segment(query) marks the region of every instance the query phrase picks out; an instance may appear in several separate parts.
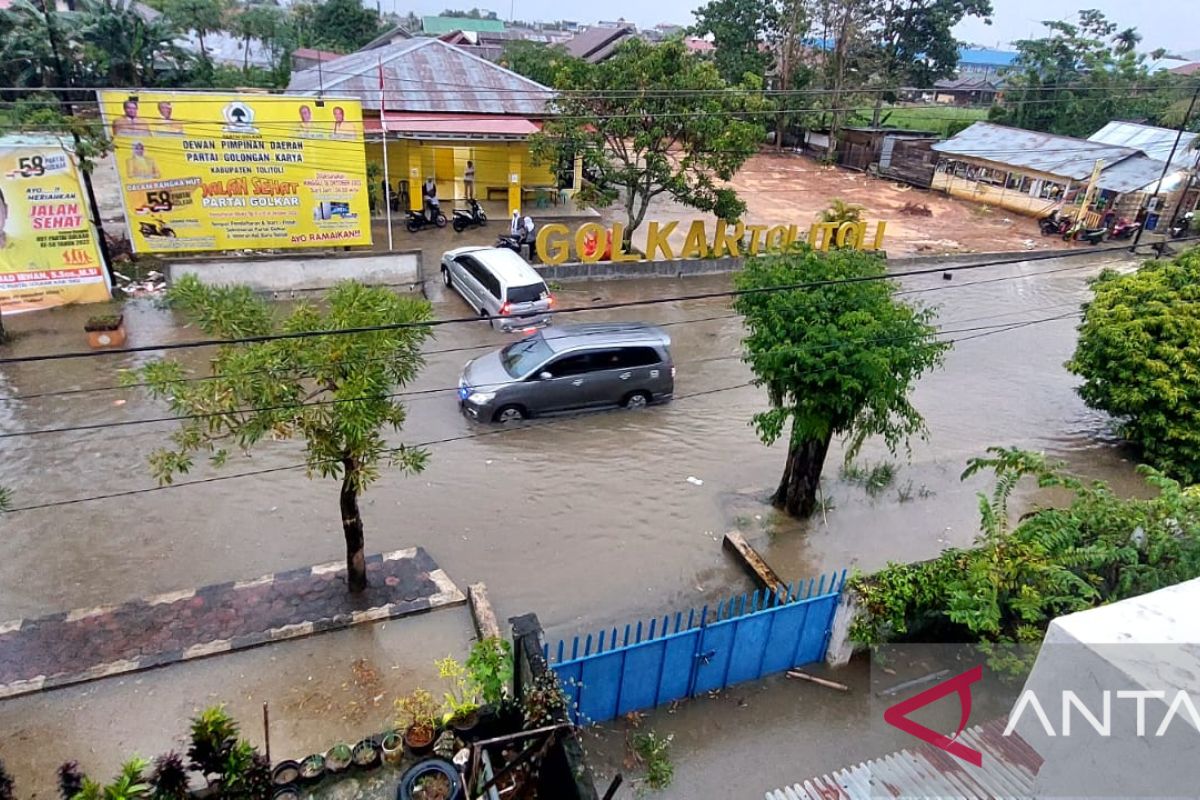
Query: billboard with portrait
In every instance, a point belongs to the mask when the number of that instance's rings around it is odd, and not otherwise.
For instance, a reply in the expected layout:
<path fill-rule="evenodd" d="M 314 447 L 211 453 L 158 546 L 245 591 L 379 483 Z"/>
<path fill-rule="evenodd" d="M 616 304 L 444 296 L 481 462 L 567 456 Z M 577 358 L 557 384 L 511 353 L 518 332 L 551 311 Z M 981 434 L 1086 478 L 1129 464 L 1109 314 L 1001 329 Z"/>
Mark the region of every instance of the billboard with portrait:
<path fill-rule="evenodd" d="M 4 314 L 43 309 L 79 302 L 103 302 L 110 299 L 108 276 L 99 251 L 97 236 L 91 223 L 74 153 L 57 136 L 0 136 L 0 309 Z"/>
<path fill-rule="evenodd" d="M 99 95 L 104 124 L 112 140 L 133 249 L 138 252 L 209 251 L 370 245 L 371 239 L 361 106 L 358 100 L 244 93 L 101 90 Z"/>

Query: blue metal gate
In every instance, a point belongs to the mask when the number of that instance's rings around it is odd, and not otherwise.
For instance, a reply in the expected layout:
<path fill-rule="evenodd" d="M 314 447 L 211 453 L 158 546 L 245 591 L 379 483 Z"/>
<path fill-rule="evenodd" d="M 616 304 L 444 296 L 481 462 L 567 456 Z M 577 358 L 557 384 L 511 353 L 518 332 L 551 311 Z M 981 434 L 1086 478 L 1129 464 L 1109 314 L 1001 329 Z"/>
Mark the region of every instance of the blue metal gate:
<path fill-rule="evenodd" d="M 650 620 L 647 628 L 642 621 L 624 626 L 622 637 L 616 627 L 585 638 L 575 637 L 568 648 L 566 640 L 559 640 L 556 650 L 546 646 L 545 655 L 569 699 L 575 723 L 591 724 L 616 718 L 624 714 L 754 679 L 824 659 L 832 620 L 846 575 L 844 571 L 793 585 L 777 593 L 761 591 L 719 602 L 714 613 L 708 607 Z"/>

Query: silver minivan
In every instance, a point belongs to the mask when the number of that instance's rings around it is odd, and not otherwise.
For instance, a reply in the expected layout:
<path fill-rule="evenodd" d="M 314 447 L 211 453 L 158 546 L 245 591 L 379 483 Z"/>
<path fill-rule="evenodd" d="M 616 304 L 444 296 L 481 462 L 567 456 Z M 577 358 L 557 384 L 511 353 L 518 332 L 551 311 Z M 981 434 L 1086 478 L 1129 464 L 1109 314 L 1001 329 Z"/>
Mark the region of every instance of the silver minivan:
<path fill-rule="evenodd" d="M 554 300 L 545 282 L 537 272 L 517 254 L 508 249 L 489 247 L 464 247 L 445 252 L 441 264 L 441 273 L 445 286 L 455 289 L 478 314 L 492 318 L 491 323 L 495 329 L 503 331 L 530 330 L 548 325 Z"/>
<path fill-rule="evenodd" d="M 670 337 L 661 328 L 639 323 L 598 323 L 555 326 L 468 362 L 459 381 L 459 402 L 464 414 L 481 421 L 510 422 L 538 415 L 609 406 L 640 408 L 650 404 L 670 401 L 673 395 L 675 371 L 670 352 Z"/>

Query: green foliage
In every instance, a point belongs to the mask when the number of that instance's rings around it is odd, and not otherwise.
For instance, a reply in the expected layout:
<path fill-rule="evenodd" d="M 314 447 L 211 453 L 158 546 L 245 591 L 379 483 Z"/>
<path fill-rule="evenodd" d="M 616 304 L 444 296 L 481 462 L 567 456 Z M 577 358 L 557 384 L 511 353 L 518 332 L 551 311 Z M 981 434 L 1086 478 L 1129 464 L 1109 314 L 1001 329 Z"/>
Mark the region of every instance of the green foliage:
<path fill-rule="evenodd" d="M 196 32 L 202 59 L 209 60 L 204 37 L 222 28 L 225 10 L 223 0 L 165 0 L 164 11 L 168 19 L 184 32 Z"/>
<path fill-rule="evenodd" d="M 570 55 L 562 45 L 547 45 L 542 43 L 524 40 L 511 40 L 504 45 L 499 64 L 508 69 L 545 86 L 553 87 L 557 85 L 559 72 L 564 69 L 570 69 L 578 66 L 579 60 Z"/>
<path fill-rule="evenodd" d="M 85 778 L 78 793 L 74 796 L 74 800 L 143 800 L 151 797 L 151 786 L 143 776 L 150 763 L 135 756 L 124 763 L 119 774 L 110 785 L 103 786 L 96 782 Z"/>
<path fill-rule="evenodd" d="M 938 79 L 952 76 L 957 69 L 959 40 L 953 34 L 954 27 L 967 17 L 983 18 L 988 24 L 993 10 L 990 0 L 888 0 L 871 4 L 867 24 L 864 29 L 865 51 L 861 57 L 873 72 L 875 79 L 883 88 L 894 89 L 903 86 L 929 87 Z"/>
<path fill-rule="evenodd" d="M 640 761 L 645 765 L 647 786 L 653 790 L 658 791 L 668 788 L 673 781 L 674 766 L 669 753 L 673 735 L 661 736 L 652 731 L 636 734 L 633 738 L 633 749 Z"/>
<path fill-rule="evenodd" d="M 748 74 L 756 76 L 759 81 L 765 81 L 767 73 L 774 61 L 771 51 L 761 46 L 764 38 L 779 25 L 779 11 L 774 0 L 712 0 L 694 11 L 696 22 L 691 29 L 693 36 L 711 36 L 716 49 L 713 56 L 715 66 L 722 79 L 732 85 L 742 84 Z"/>
<path fill-rule="evenodd" d="M 1200 248 L 1194 248 L 1172 260 L 1153 261 L 1126 275 L 1105 271 L 1092 284 L 1094 298 L 1085 307 L 1076 350 L 1066 368 L 1085 379 L 1078 392 L 1089 406 L 1117 417 L 1120 434 L 1140 447 L 1148 464 L 1187 484 L 1200 482 Z"/>
<path fill-rule="evenodd" d="M 627 216 L 626 239 L 642 222 L 652 199 L 665 194 L 681 203 L 734 221 L 744 213 L 745 205 L 726 184 L 757 147 L 766 134 L 752 115 L 766 106 L 759 88 L 730 87 L 711 63 L 691 55 L 680 40 L 653 45 L 634 38 L 622 44 L 611 58 L 594 65 L 582 61 L 559 70 L 556 87 L 567 91 L 553 102 L 558 115 L 547 121 L 544 131 L 530 139 L 534 155 L 541 163 L 561 163 L 562 158 L 582 154 L 588 169 L 598 176 L 597 182 L 584 187 L 579 199 L 606 207 L 621 199 Z"/>
<path fill-rule="evenodd" d="M 754 416 L 753 424 L 763 442 L 770 445 L 782 436 L 791 422 L 790 442 L 828 441 L 831 436 L 847 437 L 846 461 L 851 462 L 868 436 L 882 436 L 890 449 L 923 430 L 923 419 L 909 399 L 914 380 L 940 363 L 950 344 L 936 340 L 932 310 L 919 310 L 893 298 L 894 284 L 886 278 L 886 263 L 875 254 L 846 250 L 823 253 L 800 247 L 784 254 L 749 260 L 735 279 L 736 289 L 746 292 L 735 299 L 735 309 L 745 317 L 744 359 L 754 372 L 756 384 L 766 388 L 771 408 Z M 825 285 L 778 291 L 761 290 L 810 282 L 833 282 Z"/>
<path fill-rule="evenodd" d="M 6 487 L 0 486 L 0 512 L 9 511 L 12 506 L 12 490 Z"/>
<path fill-rule="evenodd" d="M 478 688 L 484 703 L 495 706 L 503 702 L 508 695 L 513 672 L 511 645 L 507 640 L 490 636 L 475 643 L 466 662 L 471 679 Z"/>
<path fill-rule="evenodd" d="M 79 0 L 77 24 L 72 37 L 82 51 L 80 63 L 82 85 L 125 86 L 156 86 L 163 82 L 170 83 L 170 78 L 187 72 L 192 60 L 175 43 L 181 32 L 170 18 L 164 15 L 147 21 L 139 11 L 136 0 Z"/>
<path fill-rule="evenodd" d="M 325 0 L 315 6 L 309 31 L 313 38 L 309 45 L 341 53 L 354 52 L 383 32 L 383 26 L 376 11 L 366 7 L 358 0 Z"/>
<path fill-rule="evenodd" d="M 462 719 L 478 710 L 480 703 L 479 687 L 471 678 L 465 666 L 451 656 L 435 661 L 438 671 L 439 677 L 447 682 L 448 688 L 444 694 L 443 711 L 443 722 Z"/>
<path fill-rule="evenodd" d="M 866 210 L 864 206 L 852 203 L 848 203 L 836 197 L 829 207 L 819 214 L 819 221 L 823 223 L 834 223 L 841 224 L 849 222 L 854 223 L 862 221 L 862 214 Z"/>
<path fill-rule="evenodd" d="M 1187 79 L 1164 71 L 1151 74 L 1129 42 L 1138 35 L 1133 28 L 1121 32 L 1097 10 L 1080 10 L 1077 22 L 1059 20 L 1045 21 L 1046 36 L 1014 42 L 1020 56 L 1006 74 L 1005 103 L 992 109 L 993 120 L 1028 129 L 1086 138 L 1113 119 L 1149 119 L 1160 121 L 1179 100 L 1184 89 L 1190 95 Z"/>
<path fill-rule="evenodd" d="M 236 744 L 239 731 L 236 722 L 227 714 L 222 706 L 212 706 L 202 711 L 191 720 L 190 731 L 190 742 L 187 753 L 192 768 L 206 777 L 223 773 Z"/>
<path fill-rule="evenodd" d="M 174 284 L 167 295 L 170 302 L 209 336 L 224 338 L 384 327 L 380 330 L 350 335 L 304 336 L 220 347 L 211 361 L 211 380 L 185 381 L 186 371 L 178 360 L 157 360 L 123 375 L 128 383 L 146 382 L 153 397 L 166 400 L 173 412 L 186 418 L 172 437 L 173 447 L 152 453 L 149 464 L 160 483 L 170 484 L 176 475 L 192 470 L 196 453 L 205 453 L 216 467 L 226 463 L 230 447 L 248 451 L 260 442 L 292 438 L 303 439 L 308 474 L 342 481 L 341 516 L 349 554 L 348 565 L 351 591 L 366 587 L 361 520 L 357 497 L 380 476 L 382 466 L 391 465 L 411 473 L 423 471 L 429 454 L 420 448 L 390 447 L 384 433 L 403 429 L 407 408 L 395 399 L 395 388 L 413 381 L 424 362 L 420 345 L 430 335 L 428 302 L 350 281 L 336 284 L 321 307 L 309 302 L 298 303 L 284 320 L 275 319 L 270 306 L 245 286 L 209 288 L 190 275 Z"/>
<path fill-rule="evenodd" d="M 526 729 L 534 729 L 551 724 L 556 721 L 565 713 L 568 701 L 554 672 L 548 669 L 535 676 L 529 684 L 524 687 L 524 693 L 520 701 Z"/>
<path fill-rule="evenodd" d="M 399 715 L 396 724 L 397 728 L 404 730 L 421 731 L 428 732 L 431 736 L 435 728 L 436 716 L 438 712 L 438 707 L 431 693 L 418 687 L 408 694 L 396 700 L 395 707 Z"/>
<path fill-rule="evenodd" d="M 1011 652 L 1011 645 L 1038 642 L 1052 618 L 1134 596 L 1200 576 L 1200 491 L 1187 488 L 1149 468 L 1140 470 L 1157 495 L 1147 499 L 1121 499 L 1103 482 L 1084 484 L 1038 454 L 1014 449 L 990 448 L 988 457 L 971 460 L 963 478 L 984 470 L 993 470 L 997 480 L 991 496 L 980 494 L 981 533 L 973 549 L 950 549 L 932 561 L 908 565 L 893 565 L 869 577 L 857 575 L 850 581 L 865 613 L 852 627 L 851 638 L 869 644 L 914 637 L 987 642 L 993 667 L 1015 669 L 1025 664 Z M 1016 529 L 1010 531 L 1008 501 L 1021 479 L 1031 476 L 1041 488 L 1054 487 L 1073 493 L 1069 507 L 1040 509 L 1023 517 Z"/>
<path fill-rule="evenodd" d="M 873 465 L 865 466 L 849 463 L 843 465 L 841 472 L 842 479 L 852 484 L 863 487 L 870 496 L 874 497 L 880 494 L 894 482 L 897 472 L 895 464 L 886 461 Z M 907 492 L 911 498 L 911 482 Z"/>

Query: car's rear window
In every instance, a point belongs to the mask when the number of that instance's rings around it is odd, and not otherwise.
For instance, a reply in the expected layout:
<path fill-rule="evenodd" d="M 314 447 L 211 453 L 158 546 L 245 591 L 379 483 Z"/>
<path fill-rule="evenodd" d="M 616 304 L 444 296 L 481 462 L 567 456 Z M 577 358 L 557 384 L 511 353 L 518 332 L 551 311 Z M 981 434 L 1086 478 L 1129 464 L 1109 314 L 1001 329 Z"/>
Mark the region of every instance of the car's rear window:
<path fill-rule="evenodd" d="M 507 301 L 514 304 L 531 302 L 535 302 L 545 297 L 548 293 L 546 284 L 540 283 L 523 286 L 513 286 L 508 288 Z"/>

